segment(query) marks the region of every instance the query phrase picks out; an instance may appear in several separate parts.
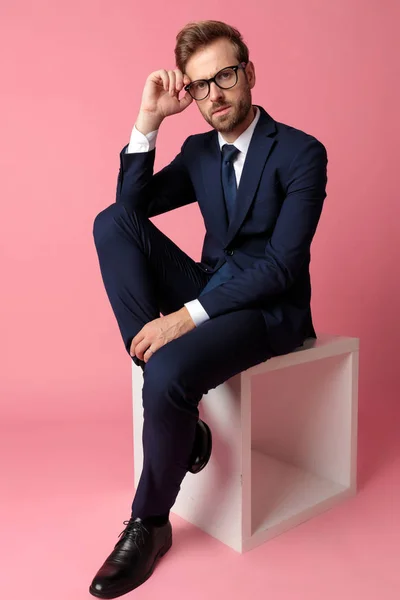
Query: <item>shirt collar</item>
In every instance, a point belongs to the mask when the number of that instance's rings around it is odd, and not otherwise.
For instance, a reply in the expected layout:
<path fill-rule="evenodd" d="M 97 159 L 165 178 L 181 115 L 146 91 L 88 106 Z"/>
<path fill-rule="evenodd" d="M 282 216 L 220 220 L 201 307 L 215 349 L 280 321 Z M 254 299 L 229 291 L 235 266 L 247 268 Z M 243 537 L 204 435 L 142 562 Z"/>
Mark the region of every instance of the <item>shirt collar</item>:
<path fill-rule="evenodd" d="M 238 150 L 246 154 L 255 128 L 260 117 L 260 110 L 256 105 L 256 115 L 255 117 L 249 126 L 233 143 Z M 221 150 L 223 145 L 229 143 L 222 136 L 220 132 L 218 132 L 218 139 Z"/>

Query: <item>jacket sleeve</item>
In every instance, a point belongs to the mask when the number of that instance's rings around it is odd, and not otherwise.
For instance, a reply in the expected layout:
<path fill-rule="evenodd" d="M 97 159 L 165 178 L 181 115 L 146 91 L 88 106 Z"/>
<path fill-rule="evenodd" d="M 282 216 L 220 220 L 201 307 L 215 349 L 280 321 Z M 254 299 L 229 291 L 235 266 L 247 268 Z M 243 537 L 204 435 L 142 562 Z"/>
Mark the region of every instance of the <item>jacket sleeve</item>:
<path fill-rule="evenodd" d="M 125 153 L 125 145 L 120 154 L 120 167 L 117 180 L 116 193 L 116 202 L 122 202 L 127 208 L 143 211 L 147 217 L 152 217 L 196 201 L 196 197 L 184 160 L 185 147 L 190 137 L 182 145 L 180 153 L 175 157 L 171 163 L 154 175 L 155 148 L 149 152 Z"/>
<path fill-rule="evenodd" d="M 285 291 L 293 284 L 309 256 L 311 243 L 317 227 L 326 195 L 327 173 L 326 175 L 327 157 L 325 146 L 313 137 L 292 160 L 287 173 L 286 186 L 286 195 L 272 234 L 265 247 L 265 255 L 253 263 L 251 267 L 244 269 L 239 275 L 201 295 L 199 301 L 211 318 L 225 313 L 244 308 L 262 306 L 266 300 Z"/>

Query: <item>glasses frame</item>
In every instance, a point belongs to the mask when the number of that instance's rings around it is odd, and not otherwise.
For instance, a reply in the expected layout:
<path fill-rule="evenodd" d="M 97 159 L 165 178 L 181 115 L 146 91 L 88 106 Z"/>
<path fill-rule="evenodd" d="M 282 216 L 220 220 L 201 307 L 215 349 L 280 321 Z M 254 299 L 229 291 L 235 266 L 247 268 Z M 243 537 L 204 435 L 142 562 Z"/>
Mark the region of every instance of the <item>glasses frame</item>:
<path fill-rule="evenodd" d="M 238 65 L 236 65 L 225 67 L 217 72 L 212 78 L 206 79 L 199 79 L 192 82 L 184 86 L 184 90 L 188 92 L 194 100 L 199 101 L 206 99 L 210 93 L 210 85 L 213 81 L 217 87 L 224 90 L 231 89 L 237 84 L 238 80 L 238 71 L 240 68 L 245 69 L 248 63 L 242 62 Z M 220 73 L 226 70 L 226 69 L 230 69 L 234 70 L 236 76 L 236 80 L 234 84 L 228 87 L 223 87 L 217 83 L 216 79 Z M 206 82 L 208 86 L 208 92 L 203 98 L 199 99 L 194 98 L 190 91 L 190 87 L 194 84 L 199 82 Z"/>

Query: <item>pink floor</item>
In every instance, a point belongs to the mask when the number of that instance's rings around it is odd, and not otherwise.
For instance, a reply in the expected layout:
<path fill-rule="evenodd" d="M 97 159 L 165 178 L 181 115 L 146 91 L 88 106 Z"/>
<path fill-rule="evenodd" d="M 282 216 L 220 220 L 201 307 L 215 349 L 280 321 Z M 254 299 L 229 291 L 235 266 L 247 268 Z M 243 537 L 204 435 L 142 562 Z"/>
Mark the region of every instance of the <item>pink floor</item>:
<path fill-rule="evenodd" d="M 186 600 L 233 598 L 287 600 L 331 600 L 340 598 L 356 600 L 398 600 L 400 595 L 400 470 L 399 411 L 386 406 L 386 412 L 377 410 L 375 414 L 359 413 L 359 495 L 244 555 L 240 555 L 179 518 L 172 515 L 174 541 L 172 549 L 160 562 L 152 577 L 142 586 L 124 597 L 143 599 L 172 598 Z M 91 423 L 4 425 L 1 434 L 2 478 L 1 507 L 1 599 L 76 600 L 89 599 L 88 587 L 94 574 L 112 548 L 124 526 L 121 522 L 129 517 L 133 486 L 132 432 L 130 424 Z M 388 404 L 397 408 L 395 398 Z"/>

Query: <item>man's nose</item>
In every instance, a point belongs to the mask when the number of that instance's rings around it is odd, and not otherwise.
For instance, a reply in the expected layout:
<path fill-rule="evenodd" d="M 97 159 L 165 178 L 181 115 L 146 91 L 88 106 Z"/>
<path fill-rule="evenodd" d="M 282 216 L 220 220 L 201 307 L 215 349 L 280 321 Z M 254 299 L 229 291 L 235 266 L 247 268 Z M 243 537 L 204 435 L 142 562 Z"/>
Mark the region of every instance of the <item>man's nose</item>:
<path fill-rule="evenodd" d="M 223 97 L 223 90 L 216 85 L 215 82 L 211 82 L 210 85 L 210 93 L 209 97 L 212 102 L 216 102 L 220 101 Z"/>

